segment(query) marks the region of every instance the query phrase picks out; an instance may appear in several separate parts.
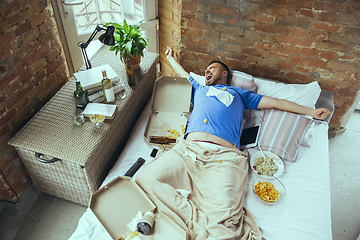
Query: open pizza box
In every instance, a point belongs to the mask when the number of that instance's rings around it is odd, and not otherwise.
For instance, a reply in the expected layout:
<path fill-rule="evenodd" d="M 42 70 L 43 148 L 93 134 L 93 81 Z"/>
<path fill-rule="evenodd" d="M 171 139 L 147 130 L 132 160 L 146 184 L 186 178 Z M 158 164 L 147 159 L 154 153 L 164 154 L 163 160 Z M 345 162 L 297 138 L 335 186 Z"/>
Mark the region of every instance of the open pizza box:
<path fill-rule="evenodd" d="M 150 139 L 151 136 L 167 137 L 172 138 L 183 138 L 189 113 L 191 97 L 192 85 L 186 78 L 165 76 L 160 76 L 155 82 L 151 103 L 150 113 L 145 130 L 144 135 L 145 140 L 151 145 L 155 145 L 165 147 L 171 147 L 176 143 L 164 144 L 151 143 Z"/>
<path fill-rule="evenodd" d="M 149 239 L 154 240 L 182 240 L 186 239 L 186 232 L 165 215 L 156 211 L 156 207 L 138 185 L 129 177 L 119 176 L 105 186 L 94 193 L 92 195 L 89 208 L 94 214 L 106 230 L 113 240 L 117 240 L 124 234 L 130 236 L 133 231 L 127 226 L 137 215 L 139 211 L 144 215 L 147 211 L 152 211 L 155 215 L 152 233 L 148 235 L 139 234 L 138 236 L 141 240 L 145 240 Z"/>

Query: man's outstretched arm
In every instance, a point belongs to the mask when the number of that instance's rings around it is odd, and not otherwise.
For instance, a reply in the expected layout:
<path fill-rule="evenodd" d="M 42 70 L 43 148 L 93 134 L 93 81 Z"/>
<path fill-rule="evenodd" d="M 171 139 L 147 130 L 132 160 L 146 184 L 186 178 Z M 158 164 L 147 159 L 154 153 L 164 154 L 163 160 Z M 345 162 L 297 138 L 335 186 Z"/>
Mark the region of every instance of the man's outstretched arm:
<path fill-rule="evenodd" d="M 188 79 L 190 78 L 190 74 L 184 70 L 182 66 L 173 58 L 172 53 L 172 49 L 169 47 L 167 47 L 165 54 L 173 69 L 176 73 L 178 76 L 183 77 Z"/>
<path fill-rule="evenodd" d="M 329 109 L 324 108 L 320 108 L 314 109 L 302 106 L 292 102 L 285 100 L 277 99 L 265 96 L 264 95 L 258 106 L 258 109 L 277 109 L 285 111 L 297 113 L 311 116 L 317 119 L 321 119 L 322 120 L 326 118 L 330 113 Z"/>

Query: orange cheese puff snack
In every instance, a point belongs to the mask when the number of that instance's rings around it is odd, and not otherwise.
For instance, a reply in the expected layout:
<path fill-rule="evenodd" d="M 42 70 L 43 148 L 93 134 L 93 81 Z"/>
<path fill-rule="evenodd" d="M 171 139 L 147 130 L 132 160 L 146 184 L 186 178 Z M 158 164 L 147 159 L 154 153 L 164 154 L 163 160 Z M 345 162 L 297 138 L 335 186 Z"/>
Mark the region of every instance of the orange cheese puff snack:
<path fill-rule="evenodd" d="M 279 199 L 280 196 L 278 191 L 277 191 L 272 183 L 265 181 L 263 182 L 259 181 L 254 187 L 256 194 L 262 199 L 269 202 L 273 202 Z"/>

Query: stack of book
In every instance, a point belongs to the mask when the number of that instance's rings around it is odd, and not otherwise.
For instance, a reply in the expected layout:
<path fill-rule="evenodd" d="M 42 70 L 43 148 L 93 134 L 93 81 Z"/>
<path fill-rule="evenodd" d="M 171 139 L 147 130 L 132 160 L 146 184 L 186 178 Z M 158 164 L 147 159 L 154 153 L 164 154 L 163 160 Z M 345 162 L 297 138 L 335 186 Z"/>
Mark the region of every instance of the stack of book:
<path fill-rule="evenodd" d="M 120 80 L 119 77 L 109 64 L 108 64 L 78 72 L 74 73 L 74 77 L 80 81 L 81 85 L 84 89 L 88 90 L 89 101 L 97 103 L 104 101 L 104 96 L 102 92 L 101 86 L 102 74 L 102 70 L 106 70 L 107 76 L 113 83 L 114 90 L 114 94 L 118 93 L 125 90 L 124 86 L 120 86 L 117 84 Z"/>

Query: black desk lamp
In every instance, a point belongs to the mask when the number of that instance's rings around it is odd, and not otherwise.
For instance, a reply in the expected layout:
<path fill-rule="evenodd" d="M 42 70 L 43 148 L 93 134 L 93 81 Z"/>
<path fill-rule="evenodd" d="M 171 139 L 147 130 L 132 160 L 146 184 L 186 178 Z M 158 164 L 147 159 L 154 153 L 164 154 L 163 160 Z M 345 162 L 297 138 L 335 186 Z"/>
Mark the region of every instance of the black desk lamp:
<path fill-rule="evenodd" d="M 85 42 L 82 41 L 78 43 L 78 45 L 81 49 L 82 54 L 86 67 L 86 69 L 88 69 L 92 68 L 91 64 L 86 52 L 86 49 L 91 42 L 94 38 L 98 32 L 105 30 L 107 31 L 103 34 L 99 36 L 99 39 L 103 44 L 108 45 L 110 46 L 115 44 L 115 40 L 113 34 L 115 30 L 115 27 L 111 25 L 107 26 L 106 29 L 102 27 L 100 26 L 102 25 L 97 25 L 96 28 L 87 41 Z"/>

